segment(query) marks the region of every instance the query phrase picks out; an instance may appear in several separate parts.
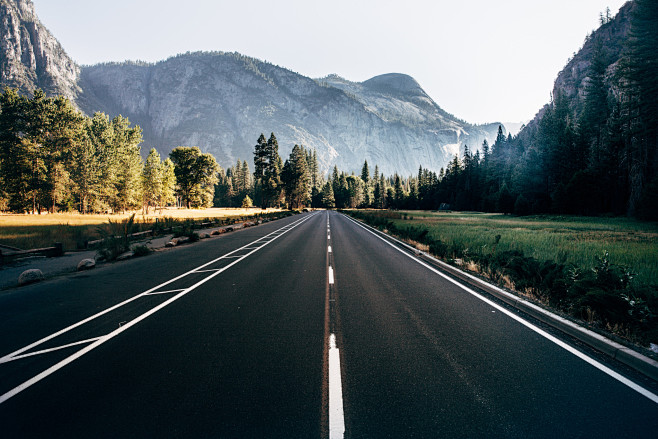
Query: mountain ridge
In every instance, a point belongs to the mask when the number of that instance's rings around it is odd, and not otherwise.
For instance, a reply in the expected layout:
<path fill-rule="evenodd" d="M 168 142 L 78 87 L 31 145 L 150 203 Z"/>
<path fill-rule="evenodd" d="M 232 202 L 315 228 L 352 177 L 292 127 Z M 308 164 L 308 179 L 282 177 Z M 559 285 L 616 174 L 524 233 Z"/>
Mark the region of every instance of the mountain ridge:
<path fill-rule="evenodd" d="M 326 172 L 335 165 L 347 171 L 358 171 L 364 159 L 387 173 L 415 174 L 420 165 L 437 171 L 466 145 L 472 150 L 479 148 L 483 141 L 495 138 L 499 123 L 480 125 L 470 124 L 446 112 L 428 96 L 416 80 L 406 74 L 390 73 L 376 76 L 360 83 L 319 80 L 309 78 L 282 67 L 234 52 L 187 52 L 153 63 L 130 61 L 78 66 L 39 20 L 30 0 L 0 0 L 3 34 L 11 36 L 4 40 L 23 44 L 4 44 L 1 49 L 2 84 L 17 88 L 26 95 L 41 87 L 49 95 L 59 94 L 67 96 L 88 116 L 99 110 L 113 116 L 121 114 L 143 129 L 144 137 L 143 151 L 155 147 L 164 155 L 178 145 L 199 146 L 203 151 L 212 153 L 223 167 L 228 167 L 238 159 L 250 159 L 255 142 L 261 132 L 275 132 L 279 141 L 281 155 L 285 156 L 296 143 L 317 150 L 321 169 Z"/>

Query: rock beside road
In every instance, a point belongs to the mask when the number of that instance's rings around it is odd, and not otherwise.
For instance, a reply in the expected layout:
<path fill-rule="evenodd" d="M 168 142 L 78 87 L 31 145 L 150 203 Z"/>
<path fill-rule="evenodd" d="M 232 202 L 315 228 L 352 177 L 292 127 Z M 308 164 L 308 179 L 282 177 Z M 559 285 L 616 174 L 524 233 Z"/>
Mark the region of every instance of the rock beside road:
<path fill-rule="evenodd" d="M 38 269 L 30 269 L 25 271 L 19 276 L 18 283 L 20 286 L 29 284 L 37 282 L 44 280 L 44 276 L 42 271 Z"/>
<path fill-rule="evenodd" d="M 96 264 L 95 260 L 94 259 L 86 258 L 87 259 L 83 259 L 78 263 L 77 267 L 77 271 L 82 271 L 89 270 L 95 268 Z"/>

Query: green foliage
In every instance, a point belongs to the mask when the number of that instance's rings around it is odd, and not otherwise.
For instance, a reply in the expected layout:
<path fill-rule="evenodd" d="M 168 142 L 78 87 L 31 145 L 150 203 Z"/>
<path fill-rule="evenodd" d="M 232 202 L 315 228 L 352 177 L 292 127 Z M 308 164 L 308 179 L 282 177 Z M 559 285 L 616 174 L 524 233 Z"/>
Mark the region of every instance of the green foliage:
<path fill-rule="evenodd" d="M 254 152 L 254 178 L 261 200 L 260 205 L 264 209 L 277 203 L 281 193 L 281 174 L 282 170 L 281 159 L 278 153 L 278 141 L 272 132 L 269 139 L 266 142 L 264 134 L 261 134 L 257 141 Z M 317 160 L 315 163 L 315 173 L 317 173 Z"/>
<path fill-rule="evenodd" d="M 286 196 L 287 203 L 290 209 L 299 209 L 310 203 L 311 199 L 311 176 L 306 158 L 307 154 L 303 146 L 295 145 L 293 148 L 289 158 L 285 163 L 281 174 L 281 178 Z"/>
<path fill-rule="evenodd" d="M 135 214 L 132 214 L 129 218 L 117 221 L 108 220 L 107 224 L 97 228 L 99 234 L 102 240 L 99 248 L 97 252 L 102 259 L 110 261 L 114 260 L 123 253 L 127 252 L 130 248 L 130 235 L 136 231 Z"/>
<path fill-rule="evenodd" d="M 142 174 L 143 205 L 147 214 L 149 211 L 149 207 L 156 206 L 159 200 L 162 199 L 163 183 L 163 168 L 161 162 L 160 156 L 155 149 L 151 149 L 143 167 Z"/>
<path fill-rule="evenodd" d="M 185 147 L 181 146 L 173 149 L 170 155 L 171 160 L 174 165 L 174 172 L 176 179 L 179 195 L 185 204 L 187 208 L 196 207 L 194 208 L 211 207 L 215 189 L 215 185 L 218 181 L 217 173 L 220 169 L 212 155 L 207 153 L 201 153 L 198 147 Z"/>
<path fill-rule="evenodd" d="M 132 247 L 132 251 L 133 251 L 135 257 L 139 257 L 149 255 L 152 251 L 147 245 L 141 244 L 140 245 L 136 245 Z"/>
<path fill-rule="evenodd" d="M 249 208 L 253 207 L 253 202 L 251 198 L 248 195 L 243 199 L 241 207 L 244 208 Z"/>

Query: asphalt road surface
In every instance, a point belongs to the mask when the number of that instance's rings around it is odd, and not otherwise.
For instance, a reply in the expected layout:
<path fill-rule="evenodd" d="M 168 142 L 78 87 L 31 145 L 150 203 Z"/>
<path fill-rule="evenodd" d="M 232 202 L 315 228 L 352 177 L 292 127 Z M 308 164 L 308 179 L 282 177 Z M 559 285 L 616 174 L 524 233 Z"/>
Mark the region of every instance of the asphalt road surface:
<path fill-rule="evenodd" d="M 337 212 L 315 212 L 292 217 L 176 249 L 0 293 L 0 438 L 339 438 L 442 438 L 503 437 L 658 438 L 658 401 L 656 385 L 580 348 L 571 340 L 560 340 L 509 310 L 452 282 L 396 245 Z"/>

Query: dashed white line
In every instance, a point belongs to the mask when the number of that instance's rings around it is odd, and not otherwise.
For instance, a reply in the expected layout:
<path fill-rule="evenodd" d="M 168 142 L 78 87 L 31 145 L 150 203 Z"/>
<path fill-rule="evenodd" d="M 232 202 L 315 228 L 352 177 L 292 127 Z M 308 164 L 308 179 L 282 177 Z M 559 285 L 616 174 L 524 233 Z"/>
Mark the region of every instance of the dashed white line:
<path fill-rule="evenodd" d="M 334 284 L 334 275 L 333 268 L 330 266 L 329 265 L 328 272 L 329 280 L 329 284 L 332 285 Z"/>
<path fill-rule="evenodd" d="M 329 435 L 330 439 L 336 439 L 344 437 L 345 430 L 343 404 L 342 393 L 342 388 L 339 350 L 336 345 L 336 336 L 332 333 L 330 336 L 329 359 Z"/>
<path fill-rule="evenodd" d="M 328 253 L 332 253 L 332 249 L 331 246 L 328 246 Z"/>

